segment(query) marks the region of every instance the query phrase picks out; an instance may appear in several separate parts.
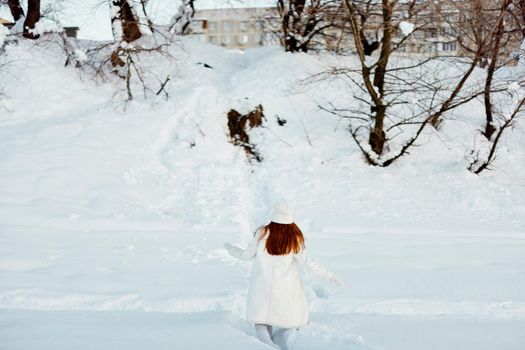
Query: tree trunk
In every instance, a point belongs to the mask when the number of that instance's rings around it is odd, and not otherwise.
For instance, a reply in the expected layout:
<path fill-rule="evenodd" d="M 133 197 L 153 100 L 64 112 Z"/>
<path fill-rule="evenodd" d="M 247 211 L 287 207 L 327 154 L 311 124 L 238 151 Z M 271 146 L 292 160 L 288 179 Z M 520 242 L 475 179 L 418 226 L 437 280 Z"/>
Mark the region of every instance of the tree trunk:
<path fill-rule="evenodd" d="M 288 8 L 283 0 L 279 0 L 277 5 L 279 13 L 281 14 L 281 28 L 282 34 L 284 38 L 284 46 L 286 52 L 295 52 L 296 42 L 295 37 L 290 35 L 290 31 L 292 19 L 292 13 L 289 8 L 290 4 L 288 4 Z"/>
<path fill-rule="evenodd" d="M 521 39 L 521 43 L 519 51 L 518 65 L 523 67 L 524 66 L 525 66 L 525 17 L 525 0 L 521 0 L 518 2 L 519 12 L 522 22 L 521 31 L 522 35 Z"/>
<path fill-rule="evenodd" d="M 303 27 L 302 18 L 304 15 L 304 10 L 306 6 L 306 0 L 288 0 L 290 1 L 278 0 L 277 7 L 281 17 L 281 29 L 284 40 L 285 51 L 290 52 L 300 52 L 298 51 L 307 52 L 308 50 L 308 42 L 301 42 L 297 40 L 297 36 L 305 37 L 315 30 L 316 23 L 310 18 Z M 315 8 L 310 8 L 310 11 L 315 11 Z M 308 16 L 312 16 L 311 14 L 307 14 Z"/>
<path fill-rule="evenodd" d="M 496 31 L 493 45 L 492 50 L 492 54 L 491 61 L 487 69 L 487 75 L 485 83 L 484 92 L 484 101 L 486 117 L 486 121 L 485 130 L 482 134 L 490 141 L 496 129 L 493 124 L 494 121 L 493 116 L 493 108 L 491 100 L 492 84 L 493 76 L 496 69 L 499 53 L 501 41 L 502 36 L 504 31 L 503 20 L 500 20 Z"/>
<path fill-rule="evenodd" d="M 138 39 L 142 36 L 137 18 L 134 12 L 132 7 L 127 0 L 113 0 L 112 5 L 114 9 L 114 13 L 112 15 L 112 19 L 113 31 L 116 41 L 121 41 L 132 42 Z M 118 35 L 118 29 L 114 27 L 120 25 L 122 31 L 122 35 Z"/>
<path fill-rule="evenodd" d="M 15 22 L 16 22 L 25 15 L 23 9 L 20 4 L 19 0 L 8 0 L 8 4 L 10 9 L 10 11 Z"/>
<path fill-rule="evenodd" d="M 374 128 L 370 131 L 369 140 L 369 144 L 372 149 L 378 156 L 382 155 L 384 147 L 386 140 L 386 136 L 384 130 L 384 119 L 386 111 L 386 106 L 379 106 L 376 113 L 375 118 Z"/>
<path fill-rule="evenodd" d="M 382 97 L 384 93 L 384 81 L 386 69 L 391 51 L 392 33 L 393 35 L 392 22 L 392 6 L 391 1 L 387 0 L 382 0 L 383 26 L 383 37 L 381 41 L 381 51 L 380 56 L 377 67 L 375 70 L 374 79 L 374 85 L 378 88 L 380 96 Z"/>
<path fill-rule="evenodd" d="M 525 38 L 525 25 L 523 25 L 524 22 L 525 24 L 525 0 L 520 0 L 516 2 L 519 9 L 519 12 L 521 16 L 522 22 L 523 20 L 521 30 L 522 32 L 522 37 Z"/>
<path fill-rule="evenodd" d="M 390 0 L 382 0 L 383 25 L 383 37 L 381 43 L 381 51 L 379 60 L 375 71 L 373 84 L 378 88 L 379 98 L 374 100 L 376 113 L 374 117 L 375 121 L 374 126 L 370 133 L 369 140 L 369 144 L 374 152 L 381 157 L 386 139 L 384 130 L 384 120 L 386 112 L 386 107 L 383 102 L 384 90 L 384 85 L 385 75 L 390 54 L 391 54 L 392 30 L 392 5 Z"/>
<path fill-rule="evenodd" d="M 35 24 L 39 21 L 40 17 L 40 0 L 28 0 L 28 7 L 27 14 L 26 18 L 24 22 L 23 36 L 30 39 L 36 39 L 40 36 L 29 31 L 35 28 Z"/>

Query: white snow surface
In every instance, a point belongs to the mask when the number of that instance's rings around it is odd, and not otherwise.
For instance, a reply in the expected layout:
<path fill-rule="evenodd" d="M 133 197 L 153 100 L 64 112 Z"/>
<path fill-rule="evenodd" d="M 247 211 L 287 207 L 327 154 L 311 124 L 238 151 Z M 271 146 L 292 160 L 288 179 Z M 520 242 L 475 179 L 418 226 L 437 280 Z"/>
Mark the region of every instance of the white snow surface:
<path fill-rule="evenodd" d="M 525 138 L 522 118 L 505 136 L 493 169 L 477 176 L 467 171 L 466 154 L 483 122 L 483 103 L 474 101 L 447 119 L 438 133 L 427 131 L 416 149 L 389 168 L 367 166 L 346 130 L 345 120 L 334 119 L 319 110 L 317 104 L 352 100 L 347 87 L 333 81 L 304 87 L 298 80 L 328 67 L 334 59 L 328 55 L 287 54 L 275 46 L 238 52 L 184 40 L 184 48 L 172 48 L 180 66 L 167 89 L 172 99 L 137 99 L 124 108 L 112 98 L 115 88 L 110 82 L 96 84 L 74 67 L 64 67 L 60 49 L 44 41 L 20 40 L 17 45 L 8 45 L 0 59 L 12 62 L 0 69 L 1 106 L 0 123 L 0 349 L 266 349 L 255 337 L 251 325 L 243 320 L 250 267 L 229 257 L 221 245 L 227 241 L 244 247 L 256 227 L 263 222 L 274 199 L 283 198 L 289 202 L 312 255 L 346 282 L 342 289 L 305 275 L 305 286 L 310 302 L 311 322 L 299 332 L 296 349 L 374 349 L 521 350 L 525 341 Z M 264 161 L 250 164 L 242 150 L 228 142 L 226 113 L 232 108 L 247 112 L 262 103 L 266 117 L 264 128 L 250 130 L 250 135 Z M 284 126 L 277 125 L 276 116 L 287 120 Z"/>
<path fill-rule="evenodd" d="M 6 38 L 9 33 L 9 29 L 6 27 L 2 25 L 0 27 L 0 47 L 3 46 L 4 43 Z"/>
<path fill-rule="evenodd" d="M 87 55 L 86 54 L 83 50 L 79 49 L 75 49 L 74 52 L 75 57 L 77 61 L 82 63 L 87 61 L 88 59 Z"/>
<path fill-rule="evenodd" d="M 57 23 L 53 21 L 43 18 L 36 22 L 34 28 L 35 29 L 29 29 L 29 32 L 35 35 L 42 35 L 48 33 L 57 33 L 63 31 L 63 28 Z"/>
<path fill-rule="evenodd" d="M 513 82 L 508 85 L 507 90 L 512 93 L 516 93 L 519 92 L 520 88 L 519 82 Z"/>

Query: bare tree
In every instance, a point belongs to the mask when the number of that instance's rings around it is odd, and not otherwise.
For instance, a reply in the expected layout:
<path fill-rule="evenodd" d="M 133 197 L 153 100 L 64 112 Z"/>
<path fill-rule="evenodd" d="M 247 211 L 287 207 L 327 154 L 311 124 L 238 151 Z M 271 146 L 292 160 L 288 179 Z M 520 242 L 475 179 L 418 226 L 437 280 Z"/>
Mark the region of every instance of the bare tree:
<path fill-rule="evenodd" d="M 134 99 L 138 90 L 142 90 L 144 98 L 153 94 L 168 96 L 167 88 L 171 73 L 166 73 L 163 66 L 158 69 L 159 63 L 155 56 L 159 55 L 158 59 L 166 59 L 161 64 L 169 66 L 174 58 L 169 51 L 170 46 L 174 44 L 173 35 L 163 26 L 156 26 L 147 15 L 146 10 L 147 0 L 134 1 L 130 0 L 110 1 L 109 2 L 111 14 L 111 21 L 114 38 L 114 43 L 104 43 L 92 46 L 85 51 L 85 59 L 80 65 L 86 71 L 92 72 L 95 77 L 102 80 L 111 80 L 116 77 L 123 82 L 124 87 L 115 90 L 115 97 L 125 93 L 125 101 L 130 101 Z M 141 6 L 144 17 L 139 17 L 134 6 Z M 144 25 L 149 27 L 151 31 L 141 32 Z M 72 61 L 79 65 L 73 51 Z M 145 23 L 140 23 L 143 19 Z"/>
<path fill-rule="evenodd" d="M 471 151 L 473 158 L 468 168 L 468 169 L 476 174 L 479 174 L 485 170 L 490 169 L 490 167 L 496 158 L 498 146 L 502 138 L 504 132 L 508 129 L 514 126 L 514 124 L 519 117 L 522 117 L 525 110 L 525 97 L 517 91 L 506 91 L 505 93 L 507 98 L 505 99 L 508 104 L 503 107 L 507 109 L 508 115 L 503 111 L 494 114 L 499 120 L 499 125 L 495 129 L 493 136 L 487 143 L 483 143 L 485 146 L 485 152 L 480 152 L 479 146 Z"/>
<path fill-rule="evenodd" d="M 484 43 L 472 57 L 464 59 L 428 56 L 420 59 L 404 59 L 394 56 L 413 34 L 425 28 L 434 15 L 432 8 L 433 1 L 418 1 L 400 2 L 389 0 L 383 0 L 378 4 L 371 1 L 351 0 L 344 0 L 345 7 L 351 27 L 359 68 L 347 67 L 333 69 L 330 73 L 341 77 L 354 86 L 353 96 L 360 104 L 355 108 L 323 108 L 336 115 L 343 116 L 349 120 L 349 131 L 368 162 L 373 165 L 388 166 L 401 157 L 414 145 L 427 126 L 438 127 L 445 113 L 474 99 L 483 92 L 475 83 L 465 90 L 468 81 L 482 56 Z M 366 46 L 363 40 L 363 33 L 375 27 L 380 42 L 378 55 L 367 60 Z M 450 69 L 451 73 L 447 77 L 445 68 L 449 62 L 462 68 Z M 363 13 L 368 13 L 372 18 L 365 21 L 361 18 Z M 413 30 L 400 28 L 403 21 Z M 492 31 L 498 26 L 492 23 Z"/>
<path fill-rule="evenodd" d="M 170 31 L 178 35 L 183 35 L 187 34 L 190 28 L 191 21 L 195 13 L 195 0 L 183 0 L 179 7 L 178 11 L 173 17 L 170 26 Z"/>
<path fill-rule="evenodd" d="M 307 52 L 315 42 L 315 38 L 326 35 L 327 29 L 335 26 L 335 20 L 341 8 L 341 2 L 333 0 L 277 0 L 277 7 L 281 23 L 280 38 L 285 50 L 291 52 Z"/>
<path fill-rule="evenodd" d="M 487 68 L 487 73 L 484 91 L 484 102 L 486 118 L 485 128 L 483 135 L 489 140 L 491 139 L 493 134 L 496 130 L 494 126 L 493 107 L 491 99 L 492 86 L 495 72 L 499 67 L 498 63 L 500 56 L 500 50 L 503 43 L 505 30 L 504 25 L 504 21 L 507 16 L 502 15 L 497 19 L 496 29 L 493 34 L 492 39 L 490 55 L 489 54 L 490 63 Z M 512 0 L 503 0 L 501 6 L 501 10 L 502 14 L 505 14 L 512 2 Z"/>
<path fill-rule="evenodd" d="M 122 76 L 125 80 L 129 101 L 133 98 L 131 90 L 131 79 L 133 68 L 137 72 L 139 72 L 133 58 L 132 53 L 135 48 L 127 44 L 139 39 L 142 35 L 139 25 L 138 18 L 129 0 L 111 0 L 111 20 L 113 33 L 117 46 L 111 55 L 111 63 L 115 68 L 114 73 L 119 73 L 118 67 L 122 67 L 125 71 Z"/>
<path fill-rule="evenodd" d="M 489 168 L 496 157 L 496 151 L 504 131 L 513 125 L 518 116 L 522 115 L 525 99 L 519 95 L 519 86 L 525 84 L 524 77 L 516 74 L 511 77 L 515 80 L 510 82 L 508 77 L 497 78 L 496 74 L 498 69 L 508 62 L 500 56 L 500 52 L 505 44 L 512 40 L 512 36 L 517 33 L 523 34 L 524 23 L 518 20 L 525 6 L 524 1 L 519 1 L 517 6 L 518 14 L 514 13 L 513 0 L 501 0 L 498 8 L 491 4 L 484 9 L 490 11 L 499 10 L 496 27 L 491 36 L 490 49 L 487 53 L 487 63 L 483 97 L 485 112 L 485 125 L 481 133 L 485 137 L 485 142 L 477 142 L 471 152 L 472 160 L 468 169 L 477 174 Z M 479 11 L 483 10 L 483 4 L 476 4 Z M 507 86 L 514 86 L 509 90 Z M 480 151 L 485 148 L 485 152 Z M 497 103 L 493 102 L 495 98 Z"/>

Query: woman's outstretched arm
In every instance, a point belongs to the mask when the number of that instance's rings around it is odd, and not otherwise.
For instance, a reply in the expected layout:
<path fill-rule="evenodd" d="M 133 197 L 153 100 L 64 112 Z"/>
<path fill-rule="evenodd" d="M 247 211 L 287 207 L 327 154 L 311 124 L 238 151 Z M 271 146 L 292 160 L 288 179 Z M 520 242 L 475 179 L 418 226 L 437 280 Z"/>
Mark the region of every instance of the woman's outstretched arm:
<path fill-rule="evenodd" d="M 295 254 L 295 257 L 298 261 L 301 267 L 318 276 L 336 284 L 340 286 L 344 285 L 343 281 L 336 275 L 332 272 L 327 269 L 320 264 L 317 259 L 312 259 L 305 251 L 303 248 L 299 253 Z"/>
<path fill-rule="evenodd" d="M 242 249 L 229 243 L 225 243 L 224 246 L 230 255 L 240 260 L 245 260 L 247 261 L 253 259 L 255 256 L 257 251 L 257 247 L 259 240 L 259 231 L 257 231 L 255 235 L 250 242 L 246 249 Z"/>

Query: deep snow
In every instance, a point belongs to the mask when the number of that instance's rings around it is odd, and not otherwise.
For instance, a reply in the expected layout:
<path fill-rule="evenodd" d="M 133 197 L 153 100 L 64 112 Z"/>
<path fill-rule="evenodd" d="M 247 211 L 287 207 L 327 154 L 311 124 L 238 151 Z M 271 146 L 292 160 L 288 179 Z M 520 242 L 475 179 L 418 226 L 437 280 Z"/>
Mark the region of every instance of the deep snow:
<path fill-rule="evenodd" d="M 306 275 L 313 320 L 299 335 L 297 349 L 522 349 L 525 341 L 525 224 L 524 132 L 522 120 L 506 137 L 494 170 L 477 177 L 467 171 L 465 156 L 473 140 L 465 131 L 481 127 L 481 103 L 475 102 L 451 115 L 439 136 L 428 130 L 421 145 L 387 170 L 366 166 L 346 130 L 344 122 L 319 111 L 317 104 L 349 100 L 349 92 L 336 80 L 305 87 L 296 80 L 327 67 L 334 57 L 284 53 L 278 48 L 262 48 L 241 53 L 184 40 L 184 49 L 172 48 L 179 59 L 168 102 L 160 98 L 134 101 L 124 111 L 112 96 L 115 88 L 111 83 L 96 84 L 72 67 L 63 67 L 63 58 L 54 44 L 22 42 L 8 47 L 3 59 L 12 61 L 0 71 L 0 85 L 6 95 L 0 99 L 0 349 L 66 348 L 87 349 L 121 348 L 230 349 L 264 349 L 242 319 L 250 265 L 229 258 L 221 243 L 229 241 L 242 246 L 264 218 L 273 198 L 284 197 L 292 204 L 297 221 L 306 236 L 308 250 L 347 283 L 338 289 Z M 246 112 L 261 102 L 267 118 L 265 127 L 250 133 L 265 161 L 259 164 L 248 163 L 243 152 L 227 141 L 226 114 L 231 107 Z M 288 121 L 283 128 L 276 123 L 276 115 Z M 209 70 L 197 62 L 205 62 L 214 68 Z"/>

